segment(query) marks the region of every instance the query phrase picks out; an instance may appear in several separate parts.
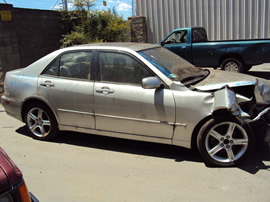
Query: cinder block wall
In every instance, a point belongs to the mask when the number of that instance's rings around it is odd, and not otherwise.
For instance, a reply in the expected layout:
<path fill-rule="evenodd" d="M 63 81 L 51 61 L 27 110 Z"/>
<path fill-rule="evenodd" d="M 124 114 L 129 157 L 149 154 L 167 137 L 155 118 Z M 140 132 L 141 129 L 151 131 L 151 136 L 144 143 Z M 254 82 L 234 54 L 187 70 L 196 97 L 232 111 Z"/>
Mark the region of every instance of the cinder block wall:
<path fill-rule="evenodd" d="M 0 22 L 0 95 L 2 94 L 3 90 L 3 83 L 5 72 L 9 70 L 21 67 L 20 64 L 20 58 L 18 45 L 17 34 L 15 27 L 15 23 L 13 19 L 10 21 L 2 21 L 3 17 L 1 15 Z M 0 4 L 0 12 L 3 11 L 9 11 L 12 17 L 15 15 L 13 13 L 13 9 L 12 5 L 2 4 Z"/>
<path fill-rule="evenodd" d="M 54 11 L 40 10 L 31 9 L 13 8 L 13 6 L 9 4 L 0 4 L 0 14 L 3 11 L 9 11 L 11 15 L 12 19 L 7 21 L 1 15 L 0 22 L 0 96 L 3 92 L 3 83 L 5 72 L 15 69 L 25 67 L 42 57 L 51 52 L 60 48 L 60 40 L 64 31 L 61 27 L 61 17 L 59 13 Z"/>
<path fill-rule="evenodd" d="M 30 9 L 16 8 L 9 4 L 0 4 L 0 11 L 6 11 L 10 12 L 12 19 L 7 21 L 1 17 L 0 20 L 0 96 L 3 92 L 3 84 L 5 73 L 11 70 L 25 67 L 51 52 L 60 48 L 60 41 L 65 30 L 62 27 L 60 13 L 54 11 Z M 147 42 L 147 36 L 146 17 L 130 17 L 128 21 L 131 21 L 131 42 Z"/>
<path fill-rule="evenodd" d="M 61 17 L 59 13 L 54 11 L 41 10 L 25 9 L 14 8 L 14 13 L 17 36 L 19 46 L 20 59 L 21 67 L 27 66 L 38 59 L 55 50 L 60 48 L 60 40 L 62 36 L 61 21 Z"/>

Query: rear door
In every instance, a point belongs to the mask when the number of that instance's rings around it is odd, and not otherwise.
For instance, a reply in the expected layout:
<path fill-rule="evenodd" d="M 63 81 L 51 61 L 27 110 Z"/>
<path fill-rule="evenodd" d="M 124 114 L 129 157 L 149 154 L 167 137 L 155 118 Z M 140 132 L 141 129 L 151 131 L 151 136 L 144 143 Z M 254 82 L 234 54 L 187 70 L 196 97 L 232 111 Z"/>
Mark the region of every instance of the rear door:
<path fill-rule="evenodd" d="M 94 105 L 93 90 L 94 82 L 91 78 L 91 66 L 93 55 L 91 51 L 78 51 L 74 52 L 69 52 L 60 56 L 49 66 L 39 78 L 38 85 L 40 95 L 49 102 L 53 109 L 57 113 L 59 124 L 69 126 L 88 128 L 95 128 L 94 109 Z"/>
<path fill-rule="evenodd" d="M 175 121 L 175 105 L 172 93 L 170 89 L 143 89 L 141 86 L 141 80 L 146 77 L 155 76 L 145 65 L 136 58 L 128 53 L 123 52 L 103 51 L 99 51 L 98 67 L 99 69 L 99 77 L 94 86 L 94 95 L 96 122 L 96 129 L 99 130 L 123 133 L 123 137 L 127 139 L 127 135 L 141 135 L 143 139 L 148 137 L 148 136 L 168 139 L 173 137 L 173 125 Z"/>

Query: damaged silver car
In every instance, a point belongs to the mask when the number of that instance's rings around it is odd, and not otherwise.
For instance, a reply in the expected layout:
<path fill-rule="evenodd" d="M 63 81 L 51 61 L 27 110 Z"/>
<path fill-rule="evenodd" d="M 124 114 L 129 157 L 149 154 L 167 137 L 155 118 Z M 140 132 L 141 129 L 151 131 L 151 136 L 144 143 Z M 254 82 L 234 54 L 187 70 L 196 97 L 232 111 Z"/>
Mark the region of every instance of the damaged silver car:
<path fill-rule="evenodd" d="M 50 140 L 56 137 L 59 131 L 74 131 L 107 136 L 175 145 L 190 148 L 196 146 L 207 163 L 216 166 L 234 166 L 247 157 L 252 150 L 254 141 L 253 125 L 257 122 L 265 122 L 267 128 L 270 99 L 270 85 L 268 81 L 250 76 L 215 70 L 204 70 L 194 66 L 175 54 L 159 46 L 148 44 L 126 43 L 104 43 L 76 46 L 57 50 L 25 68 L 11 71 L 6 74 L 4 86 L 5 91 L 1 101 L 8 114 L 26 123 L 29 133 L 35 138 L 41 140 Z"/>

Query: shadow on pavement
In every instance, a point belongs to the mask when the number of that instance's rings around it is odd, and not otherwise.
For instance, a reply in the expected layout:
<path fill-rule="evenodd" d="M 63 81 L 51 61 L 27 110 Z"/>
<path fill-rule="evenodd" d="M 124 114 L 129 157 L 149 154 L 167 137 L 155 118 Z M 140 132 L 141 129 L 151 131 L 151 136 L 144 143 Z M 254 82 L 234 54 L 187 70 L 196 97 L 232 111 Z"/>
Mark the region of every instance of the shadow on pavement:
<path fill-rule="evenodd" d="M 202 163 L 204 162 L 200 155 L 198 151 L 175 146 L 168 145 L 162 144 L 152 143 L 116 138 L 94 135 L 72 132 L 61 132 L 58 138 L 53 142 L 61 144 L 67 144 L 93 148 L 117 152 L 121 152 L 133 154 L 163 158 L 173 159 L 177 162 L 187 161 L 194 162 L 198 162 Z M 262 137 L 257 137 L 256 143 L 252 155 L 248 159 L 238 166 L 238 168 L 247 172 L 251 174 L 255 174 L 261 170 L 270 170 L 270 149 L 269 144 L 265 143 L 264 138 Z M 17 133 L 24 135 L 29 137 L 25 126 L 16 130 Z M 265 164 L 264 161 L 268 161 L 268 165 Z M 214 168 L 209 166 L 205 165 L 209 168 Z"/>
<path fill-rule="evenodd" d="M 246 74 L 257 77 L 263 78 L 269 80 L 270 80 L 270 72 L 262 71 L 248 71 Z"/>
<path fill-rule="evenodd" d="M 173 159 L 178 162 L 184 161 L 203 162 L 203 160 L 200 156 L 198 152 L 188 149 L 180 147 L 170 145 L 154 143 L 116 138 L 96 135 L 80 133 L 64 131 L 65 132 L 60 132 L 59 137 L 52 142 L 63 144 L 75 145 L 83 147 L 87 147 L 111 151 L 121 152 L 140 155 L 151 156 L 160 158 L 164 158 Z M 16 130 L 17 133 L 27 136 L 31 138 L 28 134 L 25 126 Z"/>
<path fill-rule="evenodd" d="M 270 155 L 269 148 L 266 148 L 264 145 L 263 147 L 258 145 L 257 145 L 254 150 L 252 155 L 242 164 L 239 166 L 237 167 L 251 174 L 255 174 L 259 171 L 262 170 L 266 170 L 270 171 Z M 264 163 L 264 161 L 267 161 L 267 163 Z"/>
<path fill-rule="evenodd" d="M 244 164 L 238 167 L 252 174 L 256 173 L 260 170 L 266 170 L 270 171 L 270 136 L 269 129 L 265 128 L 264 125 L 259 124 L 252 127 L 254 127 L 254 135 L 255 139 L 254 148 L 252 155 L 251 155 Z"/>

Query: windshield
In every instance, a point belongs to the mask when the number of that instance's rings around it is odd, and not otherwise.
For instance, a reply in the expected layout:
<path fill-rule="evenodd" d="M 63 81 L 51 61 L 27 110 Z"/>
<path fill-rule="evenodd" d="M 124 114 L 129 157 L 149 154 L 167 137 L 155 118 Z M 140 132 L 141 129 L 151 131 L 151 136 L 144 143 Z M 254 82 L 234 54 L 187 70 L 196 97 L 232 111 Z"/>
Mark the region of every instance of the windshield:
<path fill-rule="evenodd" d="M 200 81 L 201 80 L 206 77 L 209 73 L 209 72 L 200 68 L 196 67 L 177 55 L 170 51 L 166 49 L 161 47 L 156 47 L 158 48 L 149 49 L 141 51 L 138 53 L 142 56 L 156 67 L 164 74 L 172 80 L 183 82 L 181 83 L 191 82 L 191 80 L 195 80 L 201 77 Z"/>

